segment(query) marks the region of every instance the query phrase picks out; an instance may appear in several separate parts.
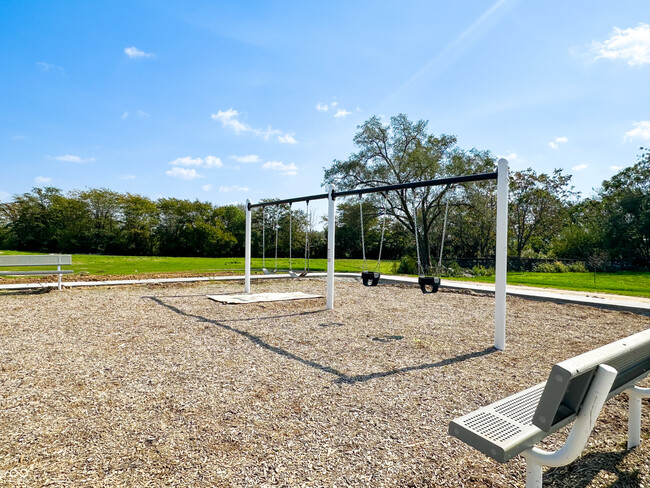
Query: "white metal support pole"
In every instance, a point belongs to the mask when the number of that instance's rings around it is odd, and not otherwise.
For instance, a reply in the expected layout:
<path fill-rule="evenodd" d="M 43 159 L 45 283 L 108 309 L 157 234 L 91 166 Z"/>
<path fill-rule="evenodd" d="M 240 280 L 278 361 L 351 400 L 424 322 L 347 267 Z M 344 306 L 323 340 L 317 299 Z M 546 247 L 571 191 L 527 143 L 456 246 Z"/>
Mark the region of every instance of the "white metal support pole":
<path fill-rule="evenodd" d="M 62 288 L 62 276 L 60 272 L 58 275 L 58 290 L 61 290 Z M 61 265 L 57 265 L 57 271 L 61 272 Z M 59 259 L 60 261 L 60 258 Z"/>
<path fill-rule="evenodd" d="M 548 466 L 555 467 L 564 466 L 574 461 L 582 452 L 597 419 L 610 391 L 612 385 L 617 375 L 617 371 L 609 365 L 600 365 L 585 397 L 570 433 L 563 447 L 556 451 L 550 452 L 534 447 L 526 450 L 521 454 L 527 461 L 526 488 L 542 488 L 542 466 Z"/>
<path fill-rule="evenodd" d="M 508 186 L 509 182 L 508 171 L 508 161 L 502 158 L 498 160 L 497 197 L 497 214 L 495 264 L 495 320 L 494 347 L 499 350 L 505 350 L 506 344 L 506 293 L 507 271 L 508 233 Z"/>
<path fill-rule="evenodd" d="M 250 293 L 251 265 L 251 228 L 252 214 L 250 206 L 250 200 L 246 199 L 246 210 L 245 217 L 246 215 L 245 228 L 245 293 Z"/>
<path fill-rule="evenodd" d="M 333 194 L 335 187 L 330 184 L 328 192 L 328 228 L 327 261 L 327 284 L 326 307 L 327 310 L 334 310 L 334 278 L 335 256 L 335 235 L 336 203 Z"/>
<path fill-rule="evenodd" d="M 625 390 L 629 397 L 629 409 L 628 432 L 628 449 L 638 446 L 640 444 L 641 430 L 641 421 L 642 399 L 645 398 L 650 398 L 650 388 L 633 387 Z"/>

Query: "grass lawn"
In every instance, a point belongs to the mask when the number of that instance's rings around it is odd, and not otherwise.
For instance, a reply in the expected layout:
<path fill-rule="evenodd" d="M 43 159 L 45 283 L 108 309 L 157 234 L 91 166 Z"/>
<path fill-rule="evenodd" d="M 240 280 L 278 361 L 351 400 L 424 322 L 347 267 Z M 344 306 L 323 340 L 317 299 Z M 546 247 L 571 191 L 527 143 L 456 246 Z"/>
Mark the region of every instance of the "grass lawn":
<path fill-rule="evenodd" d="M 244 273 L 244 258 L 205 258 L 138 256 L 119 256 L 75 254 L 72 259 L 74 274 L 126 276 L 160 273 L 218 273 L 223 272 Z M 617 294 L 650 297 L 650 272 L 640 272 L 598 273 L 595 282 L 593 273 L 539 273 L 509 272 L 508 277 L 508 284 Z M 361 272 L 363 261 L 354 259 L 336 259 L 336 272 Z M 312 271 L 326 271 L 327 259 L 312 259 L 309 266 Z M 393 274 L 394 260 L 381 262 L 381 272 L 385 274 Z M 461 280 L 494 283 L 494 277 L 474 277 L 472 278 L 452 278 Z M 253 258 L 251 264 L 254 272 L 261 272 L 262 258 Z M 293 270 L 303 270 L 304 260 L 299 258 L 292 261 Z M 278 259 L 278 270 L 289 270 L 288 259 Z M 274 266 L 274 258 L 266 258 L 266 268 L 272 270 Z M 367 263 L 369 270 L 375 270 L 376 261 L 370 259 Z M 12 251 L 1 251 L 2 254 L 31 254 Z"/>
<path fill-rule="evenodd" d="M 634 296 L 650 297 L 650 272 L 628 272 L 598 273 L 594 281 L 594 273 L 548 273 L 508 272 L 508 284 L 560 289 L 606 293 Z M 463 279 L 469 281 L 494 283 L 494 277 L 476 277 Z"/>

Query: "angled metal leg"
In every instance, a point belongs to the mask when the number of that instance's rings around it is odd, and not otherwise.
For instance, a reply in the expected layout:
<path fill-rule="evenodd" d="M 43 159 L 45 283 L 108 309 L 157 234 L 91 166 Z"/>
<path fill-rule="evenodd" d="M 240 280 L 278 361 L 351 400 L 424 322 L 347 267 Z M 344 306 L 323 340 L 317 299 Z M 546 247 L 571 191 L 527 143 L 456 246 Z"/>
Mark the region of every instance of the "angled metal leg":
<path fill-rule="evenodd" d="M 640 444 L 641 424 L 641 420 L 642 398 L 650 398 L 650 388 L 643 388 L 635 386 L 624 391 L 629 395 L 629 410 L 628 433 L 628 449 L 638 446 Z"/>

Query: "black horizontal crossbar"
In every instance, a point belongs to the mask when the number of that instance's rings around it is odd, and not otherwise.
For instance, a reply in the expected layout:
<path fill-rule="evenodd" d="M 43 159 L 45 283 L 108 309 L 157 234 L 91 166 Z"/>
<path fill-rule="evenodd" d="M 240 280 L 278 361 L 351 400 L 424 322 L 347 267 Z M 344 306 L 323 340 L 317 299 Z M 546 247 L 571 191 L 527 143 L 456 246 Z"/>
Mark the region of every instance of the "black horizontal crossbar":
<path fill-rule="evenodd" d="M 412 189 L 424 187 L 437 186 L 477 181 L 494 180 L 498 178 L 498 172 L 485 173 L 428 180 L 406 183 L 366 188 L 336 192 L 331 193 L 333 198 L 374 193 L 384 192 L 403 189 Z M 322 199 L 328 198 L 328 193 L 322 194 L 259 203 L 255 204 L 249 204 L 249 209 L 260 207 L 270 206 Z"/>

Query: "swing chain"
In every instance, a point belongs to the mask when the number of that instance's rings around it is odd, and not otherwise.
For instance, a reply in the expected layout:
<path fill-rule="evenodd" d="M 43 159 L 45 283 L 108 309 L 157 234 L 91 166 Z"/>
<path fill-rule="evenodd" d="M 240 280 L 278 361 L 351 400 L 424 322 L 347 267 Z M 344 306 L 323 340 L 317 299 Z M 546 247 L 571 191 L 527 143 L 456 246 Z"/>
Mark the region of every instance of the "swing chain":
<path fill-rule="evenodd" d="M 362 197 L 360 194 L 359 197 L 360 221 L 361 225 L 361 234 L 362 254 L 363 262 L 362 267 L 362 271 L 366 271 L 367 269 L 365 249 L 364 225 L 363 212 L 363 202 Z"/>
<path fill-rule="evenodd" d="M 263 261 L 262 266 L 264 270 L 265 268 L 265 209 L 266 208 L 262 207 L 262 229 L 263 233 L 262 240 L 262 257 Z"/>
<path fill-rule="evenodd" d="M 289 270 L 291 273 L 292 269 L 292 203 L 289 203 Z"/>
<path fill-rule="evenodd" d="M 417 196 L 414 189 L 413 194 L 414 197 L 413 210 L 415 238 L 417 262 L 418 276 L 424 276 L 424 275 L 421 263 L 419 242 L 418 235 L 419 232 L 417 222 Z"/>
<path fill-rule="evenodd" d="M 384 235 L 387 217 L 387 213 L 385 205 L 384 204 L 383 211 L 383 217 L 382 226 L 379 249 L 378 258 L 376 269 L 377 272 L 380 272 L 381 259 L 382 249 L 383 249 Z"/>
<path fill-rule="evenodd" d="M 305 272 L 309 271 L 310 267 L 310 242 L 309 238 L 310 230 L 309 201 L 308 199 L 306 202 L 306 218 L 305 243 L 305 251 L 304 270 Z"/>

